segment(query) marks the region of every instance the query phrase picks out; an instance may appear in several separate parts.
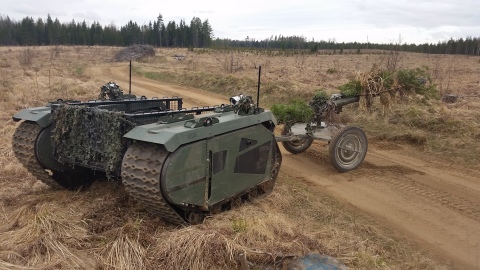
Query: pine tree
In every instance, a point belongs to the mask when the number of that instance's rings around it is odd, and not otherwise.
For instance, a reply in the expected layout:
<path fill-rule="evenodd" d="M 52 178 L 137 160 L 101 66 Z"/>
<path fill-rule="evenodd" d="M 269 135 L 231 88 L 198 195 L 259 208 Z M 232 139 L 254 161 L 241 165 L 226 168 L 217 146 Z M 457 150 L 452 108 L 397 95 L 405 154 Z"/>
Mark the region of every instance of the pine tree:
<path fill-rule="evenodd" d="M 213 37 L 213 30 L 207 19 L 203 22 L 201 30 L 202 30 L 202 40 L 203 42 L 202 47 L 207 47 L 211 46 L 212 41 Z"/>
<path fill-rule="evenodd" d="M 163 22 L 163 16 L 160 12 L 158 17 L 157 17 L 158 35 L 158 46 L 162 47 L 162 36 L 165 28 Z"/>

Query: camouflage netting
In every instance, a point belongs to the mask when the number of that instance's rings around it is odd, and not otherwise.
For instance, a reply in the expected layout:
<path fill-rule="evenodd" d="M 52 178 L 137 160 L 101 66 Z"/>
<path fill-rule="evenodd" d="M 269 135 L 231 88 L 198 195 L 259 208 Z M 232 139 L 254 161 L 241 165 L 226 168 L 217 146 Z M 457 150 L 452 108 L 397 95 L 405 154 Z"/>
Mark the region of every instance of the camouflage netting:
<path fill-rule="evenodd" d="M 155 56 L 155 51 L 153 46 L 149 45 L 133 45 L 122 50 L 118 53 L 115 55 L 114 60 L 117 61 L 126 61 L 134 59 L 141 58 L 147 56 Z"/>
<path fill-rule="evenodd" d="M 94 107 L 63 105 L 54 111 L 53 116 L 54 129 L 52 132 L 52 141 L 56 148 L 56 153 L 60 162 L 72 164 L 93 165 L 103 169 L 108 175 L 112 173 L 118 172 L 122 158 L 122 154 L 126 143 L 122 137 L 136 125 L 125 119 L 124 112 L 102 110 Z"/>
<path fill-rule="evenodd" d="M 107 98 L 111 100 L 118 100 L 123 98 L 123 92 L 118 85 L 114 82 L 108 82 L 108 83 L 102 86 L 101 85 L 101 90 L 99 95 L 98 98 L 100 100 L 106 100 Z"/>

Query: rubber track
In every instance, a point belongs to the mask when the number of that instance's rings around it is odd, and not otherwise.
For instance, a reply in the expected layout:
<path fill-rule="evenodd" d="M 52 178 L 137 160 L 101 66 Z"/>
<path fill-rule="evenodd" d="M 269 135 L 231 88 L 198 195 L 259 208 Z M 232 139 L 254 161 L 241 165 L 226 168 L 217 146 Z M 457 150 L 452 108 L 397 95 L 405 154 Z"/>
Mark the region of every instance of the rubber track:
<path fill-rule="evenodd" d="M 54 180 L 49 174 L 39 163 L 36 157 L 35 152 L 35 143 L 38 135 L 42 129 L 42 128 L 35 123 L 27 122 L 24 121 L 18 126 L 13 135 L 12 148 L 15 155 L 22 165 L 35 177 L 42 182 L 55 189 L 63 189 L 63 187 Z"/>
<path fill-rule="evenodd" d="M 166 202 L 162 195 L 160 188 L 160 176 L 163 164 L 168 154 L 166 150 L 159 145 L 136 142 L 128 148 L 123 159 L 121 173 L 122 181 L 125 187 L 126 191 L 149 211 L 171 223 L 180 225 L 185 224 L 185 220 Z"/>

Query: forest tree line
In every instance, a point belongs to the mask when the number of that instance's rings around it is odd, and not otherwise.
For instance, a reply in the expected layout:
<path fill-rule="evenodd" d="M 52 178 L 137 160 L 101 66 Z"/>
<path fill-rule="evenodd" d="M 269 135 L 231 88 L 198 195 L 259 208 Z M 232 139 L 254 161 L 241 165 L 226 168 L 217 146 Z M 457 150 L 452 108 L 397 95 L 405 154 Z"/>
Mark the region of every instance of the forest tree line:
<path fill-rule="evenodd" d="M 41 17 L 36 20 L 28 16 L 19 21 L 11 20 L 7 15 L 6 17 L 0 16 L 0 45 L 5 46 L 64 45 L 88 45 L 111 46 L 128 46 L 136 44 L 147 44 L 159 47 L 210 47 L 213 36 L 213 30 L 208 21 L 209 20 L 202 21 L 199 17 L 194 17 L 188 25 L 183 19 L 178 23 L 171 21 L 165 24 L 161 13 L 153 22 L 151 21 L 146 25 L 139 25 L 135 22 L 130 21 L 125 25 L 119 28 L 114 25 L 103 26 L 98 22 L 94 21 L 91 25 L 84 22 L 76 22 L 73 20 L 68 23 L 62 23 L 57 19 L 52 19 L 50 15 L 44 21 Z"/>
<path fill-rule="evenodd" d="M 309 50 L 313 53 L 322 50 L 328 50 L 341 55 L 345 50 L 354 51 L 359 53 L 365 49 L 392 50 L 396 50 L 410 52 L 437 54 L 449 54 L 480 55 L 480 37 L 471 37 L 455 39 L 452 38 L 447 41 L 440 41 L 436 44 L 432 43 L 416 44 L 397 43 L 381 44 L 376 43 L 342 42 L 336 42 L 335 40 L 323 41 L 308 41 L 304 36 L 286 36 L 273 36 L 268 39 L 262 40 L 256 40 L 247 38 L 243 41 L 227 39 L 217 39 L 212 42 L 212 47 L 219 48 L 239 47 L 269 49 L 286 49 Z"/>
<path fill-rule="evenodd" d="M 244 40 L 220 39 L 214 39 L 213 30 L 208 20 L 203 21 L 195 16 L 188 25 L 183 19 L 178 23 L 171 21 L 165 24 L 161 13 L 155 20 L 143 25 L 139 25 L 135 22 L 129 21 L 126 25 L 119 27 L 113 25 L 103 26 L 95 21 L 91 24 L 72 21 L 68 23 L 62 23 L 57 19 L 52 19 L 49 14 L 45 20 L 41 18 L 35 20 L 28 16 L 19 21 L 12 20 L 7 16 L 0 16 L 0 46 L 69 45 L 129 46 L 135 44 L 146 44 L 158 47 L 183 47 L 206 48 L 220 48 L 224 49 L 233 48 L 286 49 L 307 50 L 314 52 L 321 50 L 330 50 L 341 55 L 346 50 L 360 52 L 365 49 L 396 50 L 411 52 L 438 54 L 451 54 L 480 55 L 480 37 L 471 37 L 452 39 L 435 43 L 413 44 L 386 44 L 370 43 L 325 41 L 308 41 L 304 36 L 275 36 L 262 40 L 256 40 L 248 37 Z"/>

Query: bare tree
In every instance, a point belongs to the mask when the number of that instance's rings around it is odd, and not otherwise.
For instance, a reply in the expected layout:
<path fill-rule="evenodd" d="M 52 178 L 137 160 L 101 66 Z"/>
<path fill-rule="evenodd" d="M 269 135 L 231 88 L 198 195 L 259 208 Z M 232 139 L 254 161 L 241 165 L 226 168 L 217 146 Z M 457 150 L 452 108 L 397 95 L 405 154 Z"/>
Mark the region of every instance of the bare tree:
<path fill-rule="evenodd" d="M 28 48 L 24 50 L 23 51 L 20 56 L 19 59 L 20 64 L 24 66 L 30 67 L 32 65 L 32 61 L 35 55 L 33 51 Z"/>
<path fill-rule="evenodd" d="M 391 72 L 396 71 L 399 67 L 400 63 L 402 59 L 400 52 L 402 42 L 402 38 L 399 34 L 399 39 L 395 42 L 397 43 L 392 43 L 392 45 L 387 57 L 386 62 L 386 69 Z"/>

